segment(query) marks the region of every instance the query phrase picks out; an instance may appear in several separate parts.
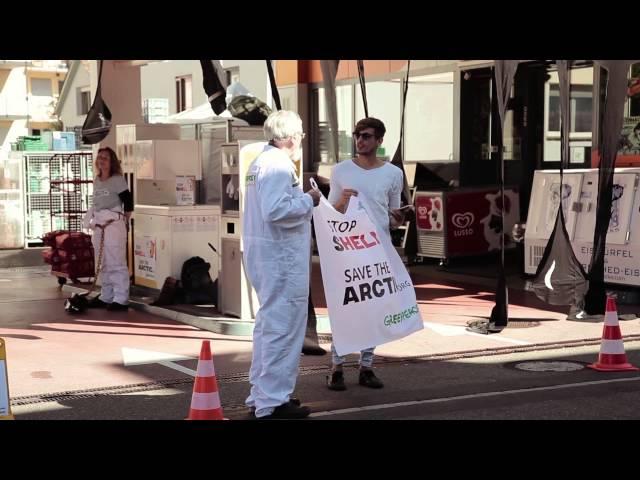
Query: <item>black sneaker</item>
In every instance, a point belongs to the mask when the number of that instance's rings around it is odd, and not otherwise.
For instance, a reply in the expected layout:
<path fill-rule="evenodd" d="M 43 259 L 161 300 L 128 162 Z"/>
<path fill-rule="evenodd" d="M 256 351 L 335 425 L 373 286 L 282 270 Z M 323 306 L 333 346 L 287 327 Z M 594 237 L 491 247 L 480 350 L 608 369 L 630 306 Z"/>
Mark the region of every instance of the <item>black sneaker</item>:
<path fill-rule="evenodd" d="M 101 300 L 101 299 L 97 296 L 88 301 L 88 308 L 107 308 L 110 304 Z"/>
<path fill-rule="evenodd" d="M 128 305 L 118 304 L 120 303 L 114 302 L 110 304 L 109 304 L 107 308 L 107 310 L 112 311 L 127 311 L 129 307 Z"/>
<path fill-rule="evenodd" d="M 302 349 L 302 353 L 305 355 L 310 355 L 319 356 L 324 355 L 328 352 L 318 345 L 305 345 Z"/>
<path fill-rule="evenodd" d="M 359 384 L 367 387 L 376 389 L 383 388 L 384 384 L 377 378 L 372 370 L 361 370 L 359 374 Z"/>
<path fill-rule="evenodd" d="M 311 412 L 311 411 L 308 407 L 295 405 L 290 401 L 275 408 L 272 414 L 258 418 L 261 419 L 302 419 L 307 417 Z"/>
<path fill-rule="evenodd" d="M 301 403 L 300 399 L 294 397 L 290 397 L 289 402 L 290 403 L 296 406 L 300 406 L 301 404 Z M 250 408 L 251 414 L 255 415 L 255 410 L 256 410 L 255 406 Z"/>
<path fill-rule="evenodd" d="M 343 391 L 347 388 L 344 381 L 343 372 L 341 371 L 333 371 L 330 376 L 327 376 L 327 386 L 330 390 L 339 391 Z"/>

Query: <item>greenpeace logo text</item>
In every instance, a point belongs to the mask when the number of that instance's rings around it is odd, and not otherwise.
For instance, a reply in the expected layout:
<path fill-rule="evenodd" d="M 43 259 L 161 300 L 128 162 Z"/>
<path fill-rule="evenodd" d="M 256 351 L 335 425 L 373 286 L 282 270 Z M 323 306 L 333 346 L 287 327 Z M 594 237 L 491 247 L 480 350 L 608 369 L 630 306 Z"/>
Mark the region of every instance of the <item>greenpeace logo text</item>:
<path fill-rule="evenodd" d="M 407 319 L 408 319 L 414 315 L 417 315 L 419 312 L 417 304 L 412 307 L 395 314 L 389 314 L 384 317 L 384 326 L 391 326 L 395 324 L 398 324 Z"/>

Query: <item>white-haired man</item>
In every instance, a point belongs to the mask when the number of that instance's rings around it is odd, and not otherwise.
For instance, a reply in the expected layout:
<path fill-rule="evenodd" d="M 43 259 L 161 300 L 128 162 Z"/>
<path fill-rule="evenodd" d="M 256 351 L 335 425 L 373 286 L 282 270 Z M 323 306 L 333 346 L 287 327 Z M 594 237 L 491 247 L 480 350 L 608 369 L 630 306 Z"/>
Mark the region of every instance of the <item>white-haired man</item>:
<path fill-rule="evenodd" d="M 312 190 L 304 194 L 293 163 L 301 158 L 301 144 L 304 134 L 300 117 L 294 112 L 281 110 L 270 114 L 264 124 L 264 132 L 269 144 L 250 166 L 245 179 L 245 192 L 242 232 L 244 249 L 243 259 L 249 279 L 256 291 L 260 303 L 253 334 L 253 353 L 250 374 L 251 392 L 245 403 L 254 410 L 256 418 L 305 418 L 311 411 L 291 397 L 296 383 L 300 355 L 306 329 L 309 285 L 311 227 L 310 222 L 314 206 L 319 203 L 320 194 Z"/>

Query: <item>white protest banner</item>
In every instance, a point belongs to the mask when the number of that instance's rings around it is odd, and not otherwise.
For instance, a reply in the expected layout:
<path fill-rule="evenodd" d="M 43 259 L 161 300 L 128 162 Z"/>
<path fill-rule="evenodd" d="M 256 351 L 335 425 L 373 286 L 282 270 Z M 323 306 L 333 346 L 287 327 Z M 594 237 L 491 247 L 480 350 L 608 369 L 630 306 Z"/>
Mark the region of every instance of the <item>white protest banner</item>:
<path fill-rule="evenodd" d="M 334 345 L 340 356 L 402 338 L 424 327 L 417 303 L 412 281 L 388 235 L 378 230 L 367 214 L 366 198 L 361 194 L 350 198 L 349 206 L 345 214 L 339 212 L 323 197 L 313 213 L 314 225 L 320 258 L 323 281 Z"/>
<path fill-rule="evenodd" d="M 6 364 L 6 350 L 4 344 L 4 340 L 0 337 L 0 420 L 14 419 L 11 413 L 9 392 L 8 387 L 8 374 Z"/>

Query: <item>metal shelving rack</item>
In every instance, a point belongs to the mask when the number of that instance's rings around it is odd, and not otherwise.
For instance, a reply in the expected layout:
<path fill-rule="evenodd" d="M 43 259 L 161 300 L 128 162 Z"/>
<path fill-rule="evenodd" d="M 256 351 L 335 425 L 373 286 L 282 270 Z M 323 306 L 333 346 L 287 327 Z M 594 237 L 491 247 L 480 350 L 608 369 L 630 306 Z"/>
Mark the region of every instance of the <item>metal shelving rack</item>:
<path fill-rule="evenodd" d="M 50 174 L 49 187 L 50 226 L 54 229 L 61 229 L 71 231 L 82 231 L 82 218 L 92 204 L 93 188 L 93 179 L 92 156 L 91 152 L 75 152 L 71 153 L 57 153 L 49 158 L 49 170 Z"/>
<path fill-rule="evenodd" d="M 50 215 L 51 205 L 57 205 L 61 200 L 58 196 L 50 197 L 50 179 L 52 175 L 59 175 L 60 165 L 52 165 L 50 161 L 55 152 L 37 151 L 22 151 L 13 153 L 22 157 L 23 161 L 24 183 L 25 243 L 26 247 L 42 245 L 41 237 L 49 231 L 61 229 L 62 225 L 52 225 Z"/>

